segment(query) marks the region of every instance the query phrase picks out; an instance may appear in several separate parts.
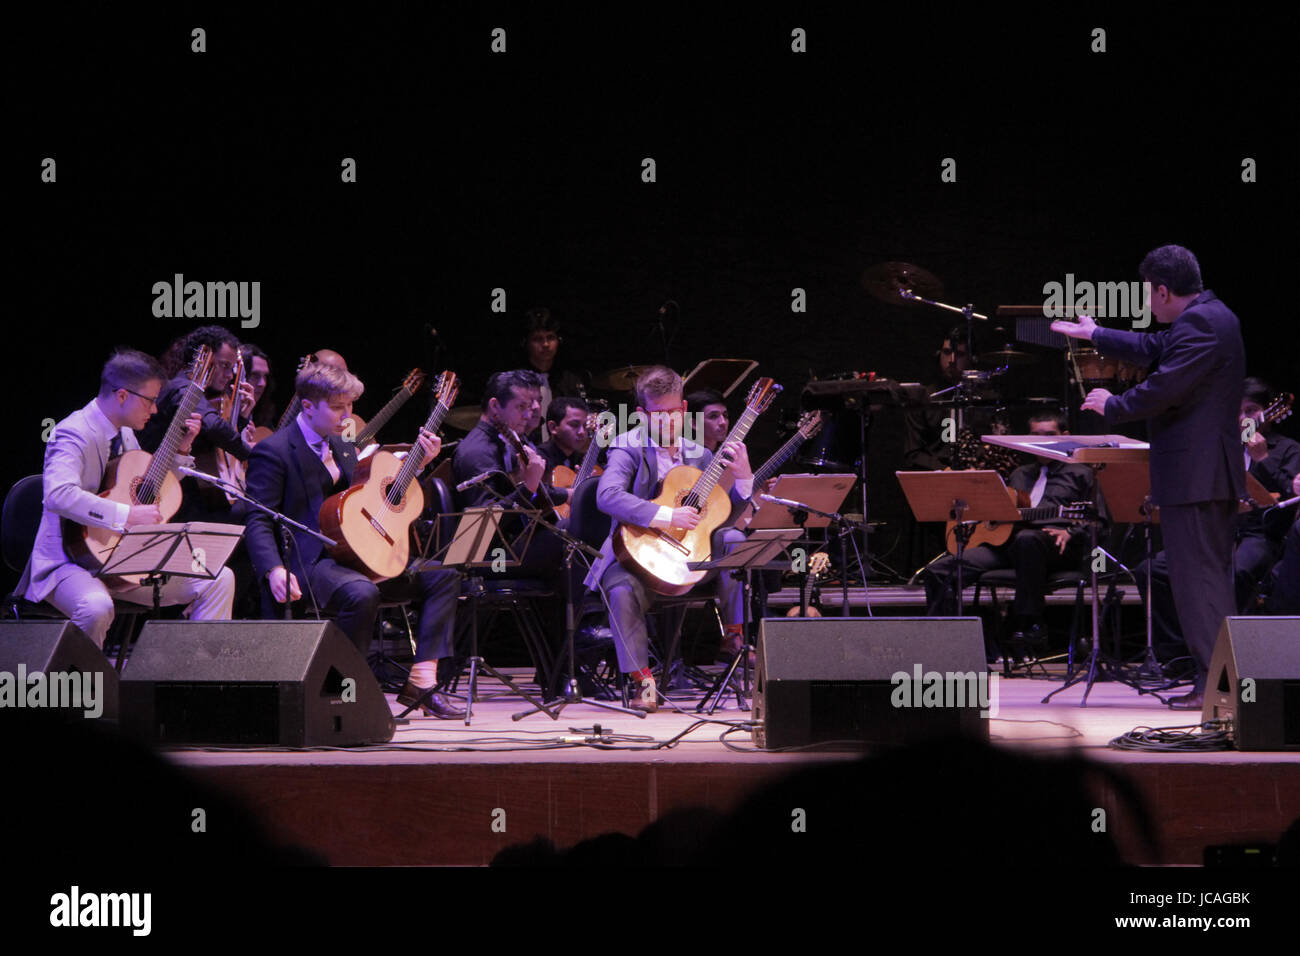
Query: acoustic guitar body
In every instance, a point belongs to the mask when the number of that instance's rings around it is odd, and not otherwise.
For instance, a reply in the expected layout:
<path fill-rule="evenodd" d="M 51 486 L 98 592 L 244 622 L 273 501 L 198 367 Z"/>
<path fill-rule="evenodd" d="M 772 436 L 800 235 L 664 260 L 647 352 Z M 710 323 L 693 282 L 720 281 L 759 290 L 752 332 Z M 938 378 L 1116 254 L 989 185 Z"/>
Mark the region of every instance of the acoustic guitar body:
<path fill-rule="evenodd" d="M 688 592 L 706 576 L 707 571 L 691 571 L 686 563 L 708 561 L 711 556 L 711 535 L 730 517 L 731 499 L 721 485 L 715 485 L 701 511 L 701 521 L 695 528 L 663 530 L 620 525 L 613 537 L 615 554 L 622 565 L 654 592 L 668 596 L 679 596 Z M 671 469 L 665 477 L 661 493 L 654 500 L 655 505 L 678 508 L 702 474 L 700 470 L 684 465 Z"/>
<path fill-rule="evenodd" d="M 375 583 L 403 574 L 410 558 L 409 537 L 410 527 L 424 509 L 424 494 L 418 482 L 412 481 L 398 506 L 394 507 L 388 503 L 385 496 L 402 464 L 392 453 L 379 451 L 358 464 L 353 486 L 332 496 L 323 503 L 319 515 L 321 532 L 340 543 L 329 551 L 332 557 L 365 575 Z"/>
<path fill-rule="evenodd" d="M 578 473 L 567 466 L 557 465 L 552 472 L 549 483 L 552 487 L 570 489 L 574 487 L 574 483 Z M 569 517 L 571 508 L 568 502 L 555 507 L 554 512 L 561 520 Z M 597 477 L 603 473 L 603 468 L 596 466 L 589 477 Z"/>
<path fill-rule="evenodd" d="M 135 497 L 153 459 L 152 454 L 141 450 L 129 450 L 107 464 L 100 498 L 130 506 L 137 503 Z M 65 548 L 76 563 L 90 571 L 97 572 L 102 568 L 120 539 L 122 533 L 108 528 L 87 526 L 64 520 Z M 168 522 L 180 508 L 182 501 L 182 491 L 179 481 L 174 473 L 168 471 L 156 499 L 162 523 Z M 124 576 L 119 579 L 126 583 L 139 583 L 141 576 Z"/>
<path fill-rule="evenodd" d="M 981 545 L 1000 546 L 1008 541 L 1018 522 L 980 521 L 974 528 L 965 546 L 966 551 Z M 957 555 L 956 521 L 949 521 L 946 525 L 946 541 L 948 553 Z M 1019 508 L 1029 508 L 1029 494 L 1021 490 L 1007 488 L 1012 504 Z"/>

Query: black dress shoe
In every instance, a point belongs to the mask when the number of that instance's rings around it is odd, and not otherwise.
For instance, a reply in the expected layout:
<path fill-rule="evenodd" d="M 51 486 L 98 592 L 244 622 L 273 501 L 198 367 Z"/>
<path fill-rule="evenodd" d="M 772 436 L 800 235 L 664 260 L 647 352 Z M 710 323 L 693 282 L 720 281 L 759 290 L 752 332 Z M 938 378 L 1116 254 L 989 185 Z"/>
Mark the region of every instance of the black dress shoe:
<path fill-rule="evenodd" d="M 397 695 L 396 702 L 404 707 L 416 706 L 417 701 L 421 701 L 417 709 L 422 715 L 445 719 L 465 718 L 465 710 L 457 707 L 443 694 L 436 691 L 424 696 L 426 689 L 420 688 L 408 681 Z"/>
<path fill-rule="evenodd" d="M 1182 710 L 1194 710 L 1198 711 L 1203 709 L 1203 692 L 1194 692 L 1196 691 L 1178 697 L 1170 698 L 1167 703 L 1171 709 Z"/>

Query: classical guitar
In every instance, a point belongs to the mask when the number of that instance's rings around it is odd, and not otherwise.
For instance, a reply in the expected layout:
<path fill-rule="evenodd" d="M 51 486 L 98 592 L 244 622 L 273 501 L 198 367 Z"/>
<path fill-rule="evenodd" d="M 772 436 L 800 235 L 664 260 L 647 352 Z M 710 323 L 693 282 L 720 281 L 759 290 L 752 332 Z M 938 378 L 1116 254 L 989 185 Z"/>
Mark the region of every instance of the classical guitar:
<path fill-rule="evenodd" d="M 332 496 L 323 503 L 319 513 L 320 531 L 338 542 L 330 551 L 333 557 L 377 582 L 397 576 L 406 570 L 410 553 L 410 528 L 424 509 L 424 494 L 416 478 L 420 469 L 422 456 L 417 443 L 402 460 L 382 449 L 358 463 L 353 486 Z M 436 434 L 455 398 L 459 387 L 457 375 L 445 370 L 439 377 L 435 389 L 435 405 L 423 428 Z"/>
<path fill-rule="evenodd" d="M 165 523 L 181 508 L 182 490 L 174 471 L 178 448 L 186 435 L 186 421 L 193 414 L 204 394 L 213 366 L 212 352 L 207 346 L 200 346 L 191 365 L 183 395 L 162 442 L 153 454 L 137 449 L 129 450 L 108 463 L 99 496 L 128 506 L 153 504 L 159 508 L 161 522 Z M 86 526 L 64 519 L 63 526 L 65 550 L 76 563 L 93 572 L 100 571 L 121 538 L 121 532 L 106 528 Z M 122 580 L 140 580 L 123 576 Z"/>
<path fill-rule="evenodd" d="M 822 411 L 809 411 L 801 416 L 795 432 L 754 474 L 754 487 L 756 495 L 765 482 L 773 478 L 782 466 L 791 459 L 801 446 L 818 432 L 822 425 Z M 736 528 L 742 530 L 748 527 L 759 507 L 757 503 L 747 505 L 735 524 Z"/>
<path fill-rule="evenodd" d="M 786 617 L 821 617 L 819 582 L 829 568 L 830 560 L 829 555 L 824 551 L 819 551 L 811 555 L 808 562 L 807 572 L 801 587 L 801 601 L 787 611 Z M 804 607 L 808 608 L 806 615 L 801 611 Z"/>
<path fill-rule="evenodd" d="M 418 392 L 425 379 L 425 374 L 417 367 L 407 374 L 396 393 L 382 409 L 355 435 L 354 441 L 357 449 L 363 449 L 372 443 L 376 434 L 410 398 Z"/>
<path fill-rule="evenodd" d="M 1073 502 L 1068 505 L 1029 507 L 1030 492 L 1007 487 L 1010 497 L 1020 514 L 1019 520 L 1014 522 L 984 521 L 976 523 L 965 546 L 967 550 L 982 544 L 998 546 L 1006 543 L 1017 526 L 1026 523 L 1031 524 L 1054 521 L 1086 521 L 1095 512 L 1092 503 L 1087 501 Z M 946 525 L 945 532 L 948 551 L 952 554 L 957 554 L 956 521 L 948 521 Z"/>
<path fill-rule="evenodd" d="M 711 535 L 730 518 L 731 501 L 726 491 L 718 485 L 725 469 L 721 456 L 715 456 L 705 471 L 684 465 L 673 468 L 663 478 L 662 491 L 653 503 L 670 508 L 691 507 L 700 513 L 701 519 L 696 528 L 660 530 L 620 524 L 613 535 L 614 551 L 621 564 L 644 583 L 647 588 L 658 593 L 673 596 L 684 594 L 701 581 L 707 572 L 691 570 L 688 563 L 709 561 L 711 553 Z M 781 388 L 770 378 L 761 378 L 751 389 L 743 412 L 725 441 L 742 441 L 759 415 L 766 410 Z"/>
<path fill-rule="evenodd" d="M 602 424 L 599 414 L 593 413 L 587 417 L 586 426 L 592 437 L 579 468 L 576 472 L 566 466 L 558 465 L 553 469 L 549 482 L 555 488 L 575 488 L 589 477 L 597 476 L 603 473 L 603 469 L 596 464 L 601 448 L 607 446 L 612 436 L 615 423 L 607 417 Z M 570 506 L 567 502 L 554 508 L 556 515 L 562 519 L 570 515 Z"/>

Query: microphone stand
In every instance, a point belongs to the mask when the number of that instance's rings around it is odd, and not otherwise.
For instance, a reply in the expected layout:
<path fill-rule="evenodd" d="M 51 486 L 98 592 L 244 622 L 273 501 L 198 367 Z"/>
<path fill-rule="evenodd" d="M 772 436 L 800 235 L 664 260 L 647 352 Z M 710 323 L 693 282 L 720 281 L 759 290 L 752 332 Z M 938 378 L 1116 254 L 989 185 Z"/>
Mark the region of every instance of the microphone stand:
<path fill-rule="evenodd" d="M 286 570 L 286 597 L 283 614 L 285 620 L 292 620 L 292 604 L 288 577 L 291 573 L 289 555 L 290 551 L 296 544 L 290 530 L 295 529 L 316 538 L 329 548 L 338 543 L 321 533 L 263 504 L 250 496 L 239 486 L 215 476 L 184 467 L 178 467 L 177 471 L 188 476 L 207 481 L 217 486 L 233 497 L 268 515 L 274 525 L 276 542 L 282 565 Z M 306 589 L 313 608 L 313 613 L 317 621 L 322 617 L 310 583 L 309 575 L 304 567 L 299 553 L 299 564 L 302 575 L 301 580 Z"/>
<path fill-rule="evenodd" d="M 822 511 L 802 502 L 760 494 L 759 498 L 786 507 L 795 523 L 802 527 L 806 522 L 808 514 L 815 514 L 828 519 L 831 523 L 830 531 L 839 538 L 841 565 L 841 616 L 850 617 L 847 566 L 847 538 L 859 528 L 866 528 L 867 522 L 850 518 L 842 514 Z M 864 571 L 864 592 L 866 584 Z"/>

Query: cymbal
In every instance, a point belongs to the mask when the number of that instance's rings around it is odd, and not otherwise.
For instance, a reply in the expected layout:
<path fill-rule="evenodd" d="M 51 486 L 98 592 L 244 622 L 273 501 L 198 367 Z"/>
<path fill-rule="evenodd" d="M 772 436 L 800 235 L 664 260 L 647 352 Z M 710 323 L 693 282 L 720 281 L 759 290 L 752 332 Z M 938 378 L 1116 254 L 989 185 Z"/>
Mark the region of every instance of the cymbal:
<path fill-rule="evenodd" d="M 464 405 L 454 407 L 447 412 L 443 422 L 444 426 L 460 431 L 470 432 L 478 423 L 482 414 L 482 406 L 474 405 Z"/>
<path fill-rule="evenodd" d="M 937 277 L 920 267 L 906 262 L 888 261 L 873 266 L 864 271 L 861 282 L 865 290 L 875 298 L 893 304 L 909 304 L 900 295 L 900 290 L 906 289 L 925 298 L 935 299 L 943 294 L 943 285 Z"/>
<path fill-rule="evenodd" d="M 648 370 L 652 366 L 634 366 L 630 365 L 608 371 L 594 377 L 592 381 L 593 387 L 601 390 L 618 392 L 634 390 L 636 381 L 642 373 Z"/>
<path fill-rule="evenodd" d="M 977 365 L 981 368 L 995 368 L 1003 366 L 1017 367 L 1032 364 L 1038 361 L 1038 356 L 1033 354 L 1008 347 L 995 351 L 987 351 L 979 353 Z"/>

